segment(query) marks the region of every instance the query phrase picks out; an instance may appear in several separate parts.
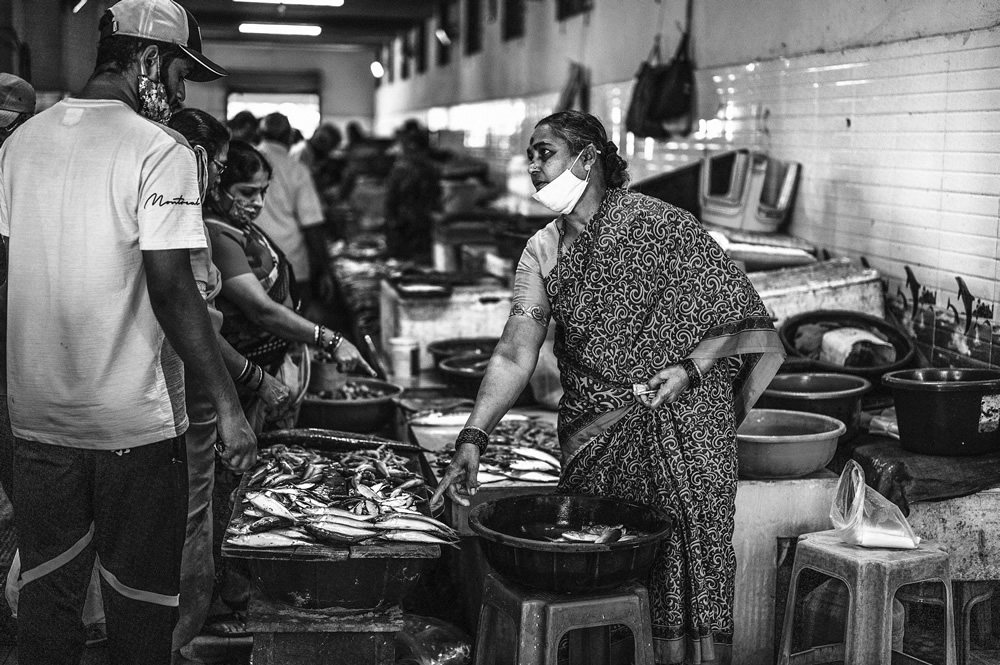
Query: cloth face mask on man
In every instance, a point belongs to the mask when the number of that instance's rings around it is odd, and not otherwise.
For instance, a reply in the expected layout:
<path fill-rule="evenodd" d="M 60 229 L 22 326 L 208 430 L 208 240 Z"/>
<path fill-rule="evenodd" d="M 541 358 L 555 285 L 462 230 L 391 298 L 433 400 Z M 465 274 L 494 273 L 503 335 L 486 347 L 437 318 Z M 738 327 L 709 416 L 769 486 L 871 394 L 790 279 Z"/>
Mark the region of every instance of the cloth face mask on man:
<path fill-rule="evenodd" d="M 165 125 L 170 120 L 172 113 L 169 101 L 169 96 L 165 85 L 162 80 L 165 72 L 161 58 L 158 69 L 160 73 L 160 82 L 155 82 L 147 75 L 144 64 L 141 73 L 138 78 L 139 84 L 138 88 L 140 104 L 139 112 L 145 118 Z"/>

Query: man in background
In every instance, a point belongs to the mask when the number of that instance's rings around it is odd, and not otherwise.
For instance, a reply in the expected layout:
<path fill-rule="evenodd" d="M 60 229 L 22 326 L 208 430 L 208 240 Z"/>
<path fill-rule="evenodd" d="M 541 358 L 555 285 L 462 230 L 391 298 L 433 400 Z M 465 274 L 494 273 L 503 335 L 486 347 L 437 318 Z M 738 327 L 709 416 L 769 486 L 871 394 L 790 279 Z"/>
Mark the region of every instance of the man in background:
<path fill-rule="evenodd" d="M 260 125 L 261 141 L 258 148 L 272 166 L 273 174 L 263 208 L 257 223 L 275 242 L 285 254 L 295 274 L 296 290 L 306 317 L 315 320 L 325 320 L 322 306 L 332 294 L 332 288 L 322 207 L 309 171 L 303 164 L 290 155 L 292 129 L 287 117 L 280 113 L 271 113 L 263 118 Z"/>
<path fill-rule="evenodd" d="M 338 128 L 330 123 L 323 123 L 315 130 L 310 138 L 298 143 L 294 144 L 290 151 L 290 155 L 308 168 L 314 179 L 317 189 L 322 192 L 324 188 L 318 177 L 331 157 L 331 152 L 339 146 L 342 140 L 342 136 Z"/>
<path fill-rule="evenodd" d="M 6 139 L 35 112 L 36 98 L 34 88 L 26 81 L 12 74 L 0 72 L 0 147 Z M 7 400 L 6 343 L 6 319 L 0 321 L 0 484 L 9 497 L 12 492 L 13 434 L 11 430 Z M 0 300 L 6 304 L 7 247 L 4 242 L 0 247 L 0 274 L 2 278 L 0 285 Z M 6 313 L 5 305 L 1 312 Z"/>
<path fill-rule="evenodd" d="M 252 112 L 245 110 L 237 113 L 228 120 L 227 124 L 233 140 L 241 140 L 255 145 L 259 139 L 259 135 L 258 128 L 259 122 Z"/>
<path fill-rule="evenodd" d="M 107 619 L 110 662 L 164 664 L 171 662 L 171 636 L 177 617 L 180 563 L 187 513 L 187 477 L 185 447 L 184 364 L 207 390 L 217 409 L 222 461 L 240 473 L 254 463 L 256 442 L 224 365 L 209 317 L 191 271 L 190 250 L 205 247 L 197 166 L 185 140 L 162 125 L 185 96 L 184 80 L 210 81 L 227 73 L 201 53 L 200 31 L 193 16 L 173 0 L 120 0 L 102 16 L 96 70 L 79 95 L 62 101 L 28 121 L 0 148 L 0 235 L 10 238 L 7 322 L 9 408 L 15 440 L 14 512 L 21 562 L 17 660 L 23 665 L 79 665 L 85 637 L 80 612 L 96 555 Z"/>

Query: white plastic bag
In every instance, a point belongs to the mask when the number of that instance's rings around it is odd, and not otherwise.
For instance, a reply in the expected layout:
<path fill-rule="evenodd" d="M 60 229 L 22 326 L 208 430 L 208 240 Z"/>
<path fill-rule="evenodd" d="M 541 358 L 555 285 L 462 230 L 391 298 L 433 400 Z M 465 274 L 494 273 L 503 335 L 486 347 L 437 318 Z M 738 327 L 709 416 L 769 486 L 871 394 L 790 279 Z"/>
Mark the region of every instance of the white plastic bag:
<path fill-rule="evenodd" d="M 830 513 L 831 520 L 839 536 L 844 542 L 870 548 L 916 549 L 921 539 L 915 535 L 899 508 L 875 490 L 866 485 L 863 470 L 855 460 L 849 460 L 839 479 Z"/>

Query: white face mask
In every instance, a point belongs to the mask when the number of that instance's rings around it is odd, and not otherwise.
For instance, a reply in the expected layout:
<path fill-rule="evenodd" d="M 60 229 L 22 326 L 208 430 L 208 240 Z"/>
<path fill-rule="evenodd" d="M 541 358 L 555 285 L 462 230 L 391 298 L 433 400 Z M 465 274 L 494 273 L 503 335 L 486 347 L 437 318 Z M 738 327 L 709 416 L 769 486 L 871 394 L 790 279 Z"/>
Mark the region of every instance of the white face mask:
<path fill-rule="evenodd" d="M 590 171 L 585 181 L 572 174 L 572 169 L 582 155 L 582 150 L 571 166 L 553 180 L 532 195 L 532 198 L 554 212 L 565 215 L 573 210 L 585 191 L 589 181 Z"/>

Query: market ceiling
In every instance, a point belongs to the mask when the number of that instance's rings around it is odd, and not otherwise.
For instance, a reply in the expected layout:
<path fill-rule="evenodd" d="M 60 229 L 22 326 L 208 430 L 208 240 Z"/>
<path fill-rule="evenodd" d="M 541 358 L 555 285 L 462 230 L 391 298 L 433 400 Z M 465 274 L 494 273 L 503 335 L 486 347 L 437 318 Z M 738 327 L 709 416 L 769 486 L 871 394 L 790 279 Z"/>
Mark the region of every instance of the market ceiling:
<path fill-rule="evenodd" d="M 334 44 L 382 44 L 433 15 L 437 2 L 433 0 L 343 0 L 342 6 L 314 6 L 310 4 L 294 4 L 294 0 L 289 0 L 289 4 L 278 4 L 274 2 L 251 2 L 232 0 L 182 0 L 183 5 L 198 18 L 205 39 L 221 41 Z M 259 23 L 319 26 L 323 31 L 316 37 L 244 34 L 239 31 L 242 23 Z"/>

